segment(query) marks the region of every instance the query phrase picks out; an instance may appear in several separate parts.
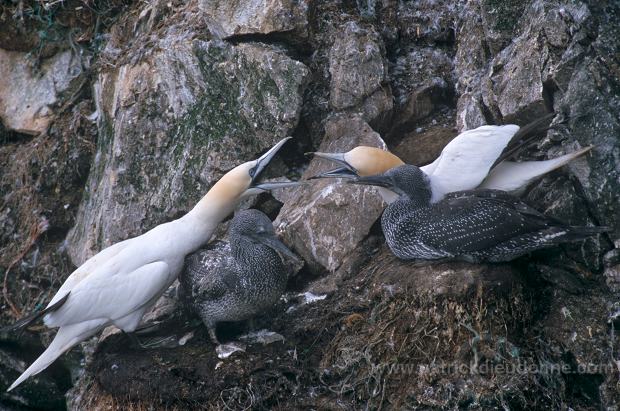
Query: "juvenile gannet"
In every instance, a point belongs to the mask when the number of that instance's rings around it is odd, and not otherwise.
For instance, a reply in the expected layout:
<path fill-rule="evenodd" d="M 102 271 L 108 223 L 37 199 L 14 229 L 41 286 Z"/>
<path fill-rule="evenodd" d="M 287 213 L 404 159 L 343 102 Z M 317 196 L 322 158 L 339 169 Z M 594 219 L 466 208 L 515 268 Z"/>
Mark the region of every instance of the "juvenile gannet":
<path fill-rule="evenodd" d="M 280 297 L 285 290 L 289 273 L 279 254 L 281 253 L 293 259 L 298 259 L 276 236 L 271 220 L 259 210 L 250 209 L 236 213 L 232 221 L 228 232 L 229 242 L 217 242 L 200 251 L 193 254 L 187 258 L 185 269 L 180 276 L 181 287 L 196 308 L 197 313 L 207 327 L 212 341 L 219 345 L 216 335 L 216 323 L 224 321 L 240 321 L 250 318 L 272 306 Z"/>
<path fill-rule="evenodd" d="M 381 219 L 382 227 L 388 246 L 397 257 L 405 260 L 454 258 L 474 262 L 488 261 L 493 262 L 508 261 L 533 251 L 565 242 L 578 241 L 592 235 L 608 231 L 607 227 L 581 227 L 569 226 L 542 214 L 504 191 L 484 189 L 456 192 L 450 194 L 440 201 L 432 204 L 431 182 L 428 177 L 420 168 L 410 165 L 401 165 L 382 174 L 352 179 L 350 183 L 379 186 L 390 190 L 398 195 L 398 199 L 386 208 Z"/>
<path fill-rule="evenodd" d="M 517 193 L 535 179 L 562 166 L 589 151 L 591 146 L 550 160 L 514 162 L 505 160 L 530 141 L 543 126 L 550 116 L 546 116 L 521 128 L 515 125 L 493 126 L 483 126 L 463 132 L 453 139 L 442 151 L 439 157 L 430 164 L 420 168 L 429 177 L 432 189 L 432 202 L 439 201 L 449 192 L 479 188 L 497 189 Z M 314 176 L 313 178 L 333 177 L 350 178 L 357 176 L 367 176 L 385 172 L 391 168 L 404 164 L 402 160 L 390 152 L 374 147 L 359 146 L 345 153 L 330 153 L 314 152 L 315 156 L 333 161 L 343 166 Z M 394 202 L 397 197 L 387 190 L 379 190 L 386 203 Z"/>
<path fill-rule="evenodd" d="M 191 211 L 179 219 L 160 225 L 142 235 L 115 244 L 103 250 L 88 260 L 70 275 L 44 310 L 15 324 L 14 328 L 20 328 L 43 316 L 45 325 L 51 328 L 60 327 L 50 345 L 32 365 L 8 388 L 9 392 L 30 376 L 39 373 L 65 352 L 109 325 L 114 325 L 129 334 L 136 329 L 143 315 L 158 299 L 176 278 L 182 269 L 185 256 L 194 251 L 209 240 L 217 226 L 235 207 L 242 198 L 268 190 L 298 184 L 289 182 L 257 184 L 257 178 L 289 137 L 282 140 L 258 159 L 241 164 L 224 175 L 208 192 Z"/>

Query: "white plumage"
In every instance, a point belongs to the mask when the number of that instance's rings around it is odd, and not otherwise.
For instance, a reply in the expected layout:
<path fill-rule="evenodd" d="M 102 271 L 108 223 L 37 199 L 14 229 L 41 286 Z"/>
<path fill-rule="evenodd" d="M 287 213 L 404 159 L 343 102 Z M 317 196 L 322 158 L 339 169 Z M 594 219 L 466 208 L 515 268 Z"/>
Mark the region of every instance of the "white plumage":
<path fill-rule="evenodd" d="M 463 132 L 453 139 L 449 144 L 445 146 L 440 155 L 434 162 L 421 168 L 430 178 L 433 195 L 431 202 L 437 202 L 450 192 L 473 189 L 480 185 L 489 173 L 490 169 L 519 129 L 518 125 L 491 126 L 487 125 Z"/>
<path fill-rule="evenodd" d="M 144 234 L 110 246 L 88 260 L 71 274 L 49 303 L 48 309 L 55 308 L 45 315 L 44 322 L 49 327 L 60 327 L 48 349 L 7 389 L 12 390 L 27 378 L 42 371 L 63 353 L 78 343 L 92 336 L 108 325 L 113 325 L 127 332 L 134 332 L 146 310 L 151 307 L 176 278 L 183 266 L 185 256 L 197 249 L 209 239 L 217 226 L 234 208 L 240 199 L 248 195 L 275 188 L 288 186 L 295 183 L 276 183 L 254 184 L 256 178 L 288 138 L 282 140 L 257 160 L 241 164 L 223 176 L 191 211 L 181 218 L 158 226 Z M 58 308 L 52 306 L 68 296 Z"/>
<path fill-rule="evenodd" d="M 432 190 L 432 203 L 438 202 L 447 194 L 451 192 L 481 188 L 497 189 L 518 194 L 533 180 L 564 165 L 588 151 L 593 147 L 587 147 L 551 160 L 517 162 L 504 160 L 496 164 L 511 142 L 515 144 L 513 140 L 520 127 L 516 125 L 493 126 L 487 125 L 461 133 L 445 146 L 439 156 L 431 163 L 420 168 L 429 178 Z M 318 157 L 325 158 L 344 166 L 317 175 L 313 178 L 328 177 L 337 177 L 350 178 L 356 176 L 369 176 L 383 173 L 390 169 L 405 164 L 402 160 L 390 152 L 378 148 L 359 146 L 345 153 L 313 153 Z M 379 192 L 388 205 L 399 197 L 389 190 L 378 187 Z"/>

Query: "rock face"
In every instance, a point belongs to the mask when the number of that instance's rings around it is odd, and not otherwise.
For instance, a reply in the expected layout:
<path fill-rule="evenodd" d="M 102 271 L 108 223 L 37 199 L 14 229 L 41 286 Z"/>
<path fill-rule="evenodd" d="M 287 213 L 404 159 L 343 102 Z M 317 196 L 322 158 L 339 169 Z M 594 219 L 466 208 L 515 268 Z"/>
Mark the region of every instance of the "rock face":
<path fill-rule="evenodd" d="M 189 209 L 223 173 L 240 163 L 256 157 L 280 139 L 290 134 L 297 123 L 308 71 L 303 64 L 293 60 L 272 47 L 260 44 L 243 44 L 235 46 L 219 41 L 197 41 L 173 45 L 175 38 L 164 38 L 157 52 L 140 62 L 121 66 L 113 71 L 100 73 L 94 86 L 100 136 L 94 163 L 86 189 L 86 198 L 78 213 L 76 225 L 69 236 L 69 253 L 76 264 L 81 263 L 93 253 L 122 239 L 134 236 Z"/>
<path fill-rule="evenodd" d="M 210 31 L 221 39 L 239 35 L 285 33 L 303 37 L 307 36 L 308 24 L 307 16 L 308 10 L 308 0 L 236 0 L 232 1 L 214 0 L 200 0 L 201 11 L 206 15 Z"/>
<path fill-rule="evenodd" d="M 365 120 L 371 123 L 388 114 L 392 107 L 392 98 L 390 88 L 386 83 L 387 77 L 387 64 L 383 57 L 385 53 L 380 37 L 373 29 L 362 28 L 356 23 L 350 22 L 341 30 L 329 52 L 329 71 L 331 76 L 330 93 L 330 106 L 336 111 L 353 110 L 360 113 Z"/>
<path fill-rule="evenodd" d="M 283 236 L 283 240 L 305 260 L 312 271 L 319 272 L 324 269 L 334 271 L 341 265 L 345 257 L 364 239 L 384 208 L 383 200 L 374 188 L 349 185 L 337 180 L 327 179 L 309 183 L 289 191 L 283 199 L 285 204 L 274 222 L 277 231 Z M 343 115 L 330 119 L 325 127 L 326 133 L 318 152 L 345 152 L 359 145 L 386 148 L 382 139 L 366 122 L 357 116 Z M 338 166 L 317 158 L 312 161 L 302 178 L 309 178 L 321 172 Z"/>
<path fill-rule="evenodd" d="M 593 144 L 591 153 L 533 183 L 522 199 L 535 208 L 573 225 L 607 225 L 611 232 L 577 243 L 542 250 L 506 264 L 476 265 L 454 262 L 419 264 L 399 261 L 389 252 L 377 221 L 384 206 L 376 191 L 333 180 L 311 180 L 295 190 L 258 195 L 251 204 L 269 214 L 284 241 L 305 260 L 305 266 L 289 279 L 288 292 L 273 308 L 254 319 L 254 328 L 278 332 L 285 339 L 269 345 L 251 344 L 220 362 L 200 320 L 186 309 L 174 286 L 144 320 L 155 326 L 142 331 L 147 341 L 164 341 L 167 348 L 132 350 L 121 334 L 110 330 L 87 351 L 82 372 L 67 397 L 68 409 L 230 409 L 617 409 L 620 311 L 620 119 L 620 6 L 617 2 L 484 0 L 354 1 L 257 0 L 166 2 L 107 2 L 115 11 L 127 7 L 117 18 L 79 11 L 83 1 L 47 2 L 58 14 L 39 8 L 41 2 L 23 0 L 0 15 L 0 48 L 12 51 L 1 61 L 0 95 L 30 96 L 34 105 L 4 102 L 0 135 L 0 266 L 2 325 L 45 304 L 72 268 L 67 252 L 77 264 L 102 247 L 143 232 L 188 210 L 226 170 L 257 155 L 285 135 L 296 137 L 280 152 L 266 178 L 307 178 L 334 165 L 302 156 L 307 151 L 347 151 L 360 144 L 390 149 L 407 162 L 422 165 L 432 161 L 456 133 L 485 124 L 523 123 L 555 111 L 552 129 L 515 158 L 531 160 L 551 158 Z M 67 358 L 81 357 L 78 349 L 12 394 L 2 390 L 42 348 L 38 340 L 0 335 L 0 408 L 62 408 L 62 394 L 70 387 Z M 63 74 L 64 93 L 48 92 L 54 67 L 73 67 L 64 53 L 73 44 L 97 52 L 85 75 Z M 42 77 L 23 75 L 24 55 L 38 45 L 42 48 Z M 238 340 L 249 327 L 241 322 L 218 326 L 218 336 L 226 342 Z M 51 110 L 45 135 L 32 136 L 35 126 L 16 126 L 17 122 L 35 123 L 35 110 Z M 63 33 L 74 43 L 41 44 L 62 14 Z M 28 27 L 30 10 L 38 10 L 44 22 Z M 64 100 L 84 78 L 89 84 L 71 100 Z"/>
<path fill-rule="evenodd" d="M 45 60 L 37 72 L 28 62 L 27 53 L 0 49 L 0 118 L 5 128 L 21 133 L 32 134 L 37 134 L 45 132 L 55 117 L 55 107 L 59 106 L 63 93 L 66 97 L 80 88 L 84 79 L 81 57 L 74 54 L 72 50 L 61 52 Z"/>

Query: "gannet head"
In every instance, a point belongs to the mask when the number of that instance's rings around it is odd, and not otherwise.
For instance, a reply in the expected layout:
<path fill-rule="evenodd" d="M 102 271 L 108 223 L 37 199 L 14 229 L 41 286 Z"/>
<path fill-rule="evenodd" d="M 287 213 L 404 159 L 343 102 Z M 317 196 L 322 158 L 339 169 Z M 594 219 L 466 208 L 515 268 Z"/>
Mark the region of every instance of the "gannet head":
<path fill-rule="evenodd" d="M 276 234 L 271 221 L 267 215 L 260 211 L 255 209 L 248 209 L 236 213 L 231 222 L 229 230 L 229 237 L 231 241 L 231 247 L 236 248 L 238 244 L 235 240 L 242 237 L 254 243 L 261 244 L 271 248 L 276 251 L 293 259 L 299 258 L 289 250 L 284 243 L 279 240 Z"/>
<path fill-rule="evenodd" d="M 401 159 L 388 151 L 373 147 L 363 146 L 359 146 L 345 153 L 330 153 L 316 152 L 307 154 L 313 154 L 317 157 L 327 159 L 343 166 L 316 175 L 310 178 L 354 178 L 360 176 L 367 176 L 380 174 L 405 163 Z"/>
<path fill-rule="evenodd" d="M 405 164 L 388 170 L 384 173 L 370 176 L 360 176 L 349 181 L 349 183 L 361 185 L 370 185 L 385 188 L 399 195 L 423 204 L 430 203 L 432 192 L 429 177 L 419 168 L 415 166 Z"/>
<path fill-rule="evenodd" d="M 209 192 L 209 197 L 236 204 L 236 202 L 249 195 L 262 193 L 273 189 L 300 185 L 300 182 L 277 182 L 257 183 L 261 173 L 274 157 L 279 150 L 291 137 L 288 137 L 281 140 L 258 159 L 246 162 L 234 168 L 224 175 L 212 188 Z"/>

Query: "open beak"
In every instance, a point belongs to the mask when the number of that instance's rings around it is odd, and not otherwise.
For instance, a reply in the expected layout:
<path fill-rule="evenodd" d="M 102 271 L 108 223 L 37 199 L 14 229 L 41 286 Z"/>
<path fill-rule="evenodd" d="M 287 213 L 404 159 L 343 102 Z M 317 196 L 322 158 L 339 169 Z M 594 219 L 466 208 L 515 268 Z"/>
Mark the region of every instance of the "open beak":
<path fill-rule="evenodd" d="M 299 257 L 289 250 L 287 246 L 276 237 L 272 235 L 260 235 L 256 236 L 256 240 L 264 244 L 278 252 L 294 260 L 299 260 Z"/>
<path fill-rule="evenodd" d="M 256 164 L 253 169 L 252 184 L 256 181 L 261 173 L 275 156 L 279 150 L 286 142 L 293 137 L 286 137 L 280 141 L 265 153 L 261 157 L 256 160 Z"/>
<path fill-rule="evenodd" d="M 306 155 L 313 155 L 316 157 L 322 158 L 336 163 L 342 166 L 322 173 L 317 174 L 307 179 L 330 178 L 356 178 L 358 175 L 356 169 L 352 166 L 345 160 L 345 153 L 332 153 L 314 152 L 312 153 L 306 153 Z"/>
<path fill-rule="evenodd" d="M 257 184 L 253 184 L 250 188 L 266 191 L 270 191 L 276 189 L 290 187 L 294 187 L 298 186 L 302 183 L 298 181 L 286 181 L 284 182 L 268 182 Z"/>
<path fill-rule="evenodd" d="M 293 137 L 286 137 L 280 141 L 259 158 L 256 161 L 253 171 L 252 180 L 249 189 L 267 191 L 280 188 L 299 186 L 302 183 L 294 181 L 280 182 L 270 182 L 258 183 L 259 178 L 261 173 L 268 165 L 275 156 L 279 150 L 286 142 Z"/>

